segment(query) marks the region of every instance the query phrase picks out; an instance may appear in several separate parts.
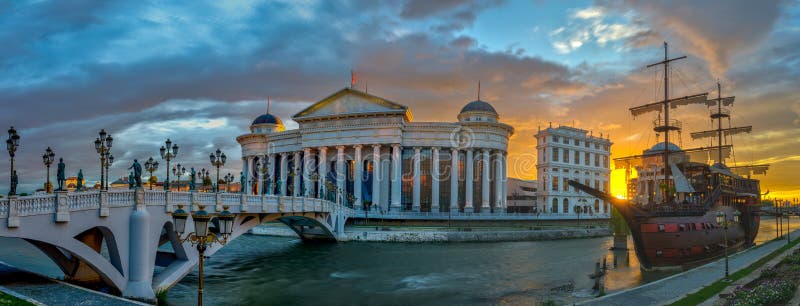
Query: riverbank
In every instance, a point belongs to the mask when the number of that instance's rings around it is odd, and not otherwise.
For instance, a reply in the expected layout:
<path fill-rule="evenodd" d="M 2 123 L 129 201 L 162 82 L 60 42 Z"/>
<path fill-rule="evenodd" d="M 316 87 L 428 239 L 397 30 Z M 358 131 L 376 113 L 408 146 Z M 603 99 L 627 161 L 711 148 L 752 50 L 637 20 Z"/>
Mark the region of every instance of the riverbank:
<path fill-rule="evenodd" d="M 677 302 L 687 297 L 712 287 L 724 277 L 725 260 L 722 258 L 711 263 L 640 286 L 611 294 L 581 303 L 577 305 L 666 305 Z M 729 256 L 729 266 L 732 278 L 738 279 L 743 276 L 736 276 L 740 271 L 748 268 L 769 256 L 786 245 L 786 241 L 782 239 L 777 239 Z M 798 235 L 799 231 L 793 231 L 792 236 Z M 688 303 L 685 305 L 691 305 L 697 303 Z M 698 303 L 706 299 L 701 299 Z M 745 274 L 750 272 L 741 272 Z M 677 304 L 683 305 L 683 302 Z"/>
<path fill-rule="evenodd" d="M 362 226 L 351 226 L 345 228 L 345 233 L 339 237 L 339 241 L 376 242 L 398 242 L 411 243 L 434 242 L 491 242 L 552 240 L 586 238 L 603 237 L 611 235 L 610 229 L 602 227 L 580 227 L 569 228 L 535 227 L 520 228 L 508 227 L 474 227 L 466 228 L 403 226 L 380 227 Z M 250 233 L 256 235 L 283 237 L 299 237 L 292 230 L 280 223 L 266 223 L 251 229 Z"/>

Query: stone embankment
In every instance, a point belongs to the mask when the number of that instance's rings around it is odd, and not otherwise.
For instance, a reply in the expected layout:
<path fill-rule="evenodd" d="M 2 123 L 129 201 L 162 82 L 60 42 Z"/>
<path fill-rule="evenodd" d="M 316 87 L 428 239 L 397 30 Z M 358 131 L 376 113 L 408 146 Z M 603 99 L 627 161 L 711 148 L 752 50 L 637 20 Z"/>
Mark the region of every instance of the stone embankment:
<path fill-rule="evenodd" d="M 517 241 L 550 240 L 584 238 L 610 236 L 610 231 L 606 228 L 580 228 L 548 229 L 502 229 L 494 230 L 490 228 L 485 228 L 469 230 L 459 229 L 435 228 L 416 229 L 410 228 L 383 228 L 379 230 L 369 227 L 354 227 L 345 229 L 345 234 L 340 236 L 340 241 L 383 242 L 465 242 L 488 241 Z M 251 234 L 287 237 L 299 237 L 292 231 L 283 225 L 263 224 L 252 229 Z"/>

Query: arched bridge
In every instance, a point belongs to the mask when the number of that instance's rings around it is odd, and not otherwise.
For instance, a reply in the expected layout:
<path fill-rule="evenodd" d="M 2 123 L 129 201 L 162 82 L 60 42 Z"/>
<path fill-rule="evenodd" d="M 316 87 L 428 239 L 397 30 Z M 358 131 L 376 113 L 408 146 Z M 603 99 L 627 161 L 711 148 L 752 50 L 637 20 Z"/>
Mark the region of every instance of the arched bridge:
<path fill-rule="evenodd" d="M 171 214 L 179 204 L 196 211 L 201 204 L 210 212 L 219 212 L 225 207 L 236 215 L 234 231 L 228 241 L 234 239 L 260 223 L 277 220 L 292 228 L 304 240 L 336 240 L 343 232 L 348 217 L 354 213 L 352 209 L 321 199 L 285 196 L 187 192 L 149 191 L 140 188 L 133 190 L 118 191 L 58 192 L 53 194 L 0 199 L 0 236 L 21 238 L 31 243 L 51 258 L 64 273 L 66 280 L 77 283 L 95 283 L 102 282 L 125 297 L 146 301 L 155 301 L 155 292 L 167 289 L 175 284 L 193 269 L 197 262 L 197 251 L 187 242 L 181 243 L 173 229 Z M 210 256 L 223 246 L 215 244 L 204 253 Z M 194 231 L 191 219 L 186 226 L 186 232 Z"/>

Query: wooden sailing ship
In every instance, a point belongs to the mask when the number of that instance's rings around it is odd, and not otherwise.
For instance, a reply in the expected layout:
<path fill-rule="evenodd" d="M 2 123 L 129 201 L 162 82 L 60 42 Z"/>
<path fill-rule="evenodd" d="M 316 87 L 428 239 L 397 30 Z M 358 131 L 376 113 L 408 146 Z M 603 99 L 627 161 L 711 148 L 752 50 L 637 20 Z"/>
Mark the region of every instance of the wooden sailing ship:
<path fill-rule="evenodd" d="M 741 133 L 750 133 L 752 126 L 722 128 L 722 121 L 731 116 L 727 106 L 733 105 L 734 97 L 722 97 L 721 86 L 717 84 L 717 98 L 708 99 L 708 93 L 704 93 L 676 98 L 669 98 L 669 63 L 686 57 L 668 58 L 667 43 L 664 43 L 664 60 L 647 66 L 664 65 L 664 97 L 662 101 L 630 108 L 633 117 L 652 112 L 664 114 L 654 121 L 654 132 L 664 135 L 664 140 L 639 155 L 614 159 L 616 169 L 625 169 L 628 188 L 628 199 L 619 199 L 609 194 L 574 181 L 568 183 L 574 187 L 611 203 L 621 214 L 630 229 L 634 247 L 643 269 L 654 269 L 692 265 L 718 257 L 728 252 L 753 244 L 759 228 L 761 199 L 759 181 L 749 177 L 753 174 L 765 174 L 769 165 L 725 166 L 725 159 L 731 154 L 732 145 L 723 143 L 723 139 Z M 670 109 L 694 104 L 709 106 L 711 120 L 716 120 L 716 129 L 691 133 L 692 139 L 717 138 L 717 144 L 699 148 L 683 149 L 670 142 L 670 132 L 681 132 L 682 126 L 680 121 L 670 118 Z M 638 177 L 629 180 L 630 168 L 636 168 Z"/>

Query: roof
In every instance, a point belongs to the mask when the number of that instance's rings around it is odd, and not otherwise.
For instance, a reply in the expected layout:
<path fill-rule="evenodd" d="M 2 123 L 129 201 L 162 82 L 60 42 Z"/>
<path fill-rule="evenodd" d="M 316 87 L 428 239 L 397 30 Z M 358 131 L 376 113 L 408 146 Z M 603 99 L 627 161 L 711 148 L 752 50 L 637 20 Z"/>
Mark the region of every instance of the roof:
<path fill-rule="evenodd" d="M 341 98 L 347 95 L 352 95 L 362 98 L 367 101 L 381 106 L 386 109 L 379 112 L 384 113 L 394 113 L 403 114 L 408 122 L 413 118 L 407 106 L 376 96 L 351 88 L 344 88 L 322 99 L 294 115 L 292 118 L 296 121 L 303 118 L 314 118 L 319 116 L 313 114 L 317 111 L 332 103 L 336 102 Z M 322 117 L 326 117 L 324 114 Z"/>
<path fill-rule="evenodd" d="M 283 125 L 281 119 L 271 114 L 267 113 L 259 116 L 253 121 L 252 125 L 261 124 L 270 124 Z"/>
<path fill-rule="evenodd" d="M 664 150 L 664 146 L 665 146 L 664 142 L 661 142 L 656 144 L 652 147 L 644 152 L 645 154 L 649 154 L 663 152 Z M 682 150 L 678 146 L 673 143 L 669 143 L 668 147 L 670 152 L 681 152 Z"/>
<path fill-rule="evenodd" d="M 473 111 L 489 112 L 495 114 L 497 114 L 496 110 L 494 109 L 492 105 L 487 102 L 480 100 L 477 100 L 470 102 L 464 106 L 460 112 L 461 113 Z"/>

